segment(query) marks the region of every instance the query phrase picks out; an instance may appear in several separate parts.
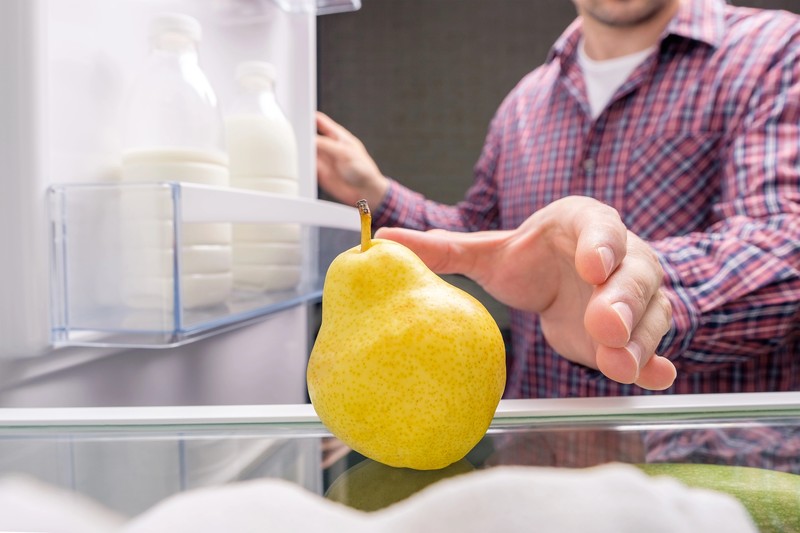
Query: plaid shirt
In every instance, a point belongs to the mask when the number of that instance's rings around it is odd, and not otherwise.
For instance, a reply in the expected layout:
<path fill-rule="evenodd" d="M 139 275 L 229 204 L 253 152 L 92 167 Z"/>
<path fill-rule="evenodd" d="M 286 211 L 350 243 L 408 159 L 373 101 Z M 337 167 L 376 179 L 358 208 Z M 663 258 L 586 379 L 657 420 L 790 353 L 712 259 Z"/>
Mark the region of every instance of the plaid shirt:
<path fill-rule="evenodd" d="M 577 53 L 582 21 L 576 20 L 555 44 L 546 63 L 525 77 L 504 101 L 492 121 L 483 151 L 475 167 L 475 182 L 459 205 L 447 206 L 427 200 L 392 180 L 385 202 L 375 210 L 375 224 L 427 229 L 440 228 L 462 231 L 516 228 L 535 211 L 566 195 L 588 195 L 616 208 L 629 229 L 650 243 L 665 270 L 664 284 L 673 307 L 673 324 L 657 351 L 673 360 L 679 373 L 670 393 L 800 390 L 800 345 L 797 334 L 800 311 L 800 175 L 800 18 L 789 13 L 732 7 L 719 0 L 687 0 L 665 30 L 656 51 L 638 66 L 597 119 L 592 121 Z M 512 345 L 506 397 L 556 397 L 645 394 L 650 391 L 612 382 L 596 371 L 563 359 L 545 343 L 536 315 L 511 310 Z"/>

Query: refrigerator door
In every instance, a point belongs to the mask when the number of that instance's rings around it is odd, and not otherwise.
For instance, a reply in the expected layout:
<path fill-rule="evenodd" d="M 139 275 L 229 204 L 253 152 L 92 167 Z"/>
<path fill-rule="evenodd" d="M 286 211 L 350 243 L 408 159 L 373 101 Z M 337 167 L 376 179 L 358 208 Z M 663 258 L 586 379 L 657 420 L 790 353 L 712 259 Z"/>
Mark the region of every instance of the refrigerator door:
<path fill-rule="evenodd" d="M 358 1 L 260 0 L 10 0 L 0 3 L 0 65 L 6 81 L 0 85 L 0 152 L 3 192 L 0 198 L 0 247 L 6 251 L 0 269 L 0 405 L 147 405 L 171 403 L 303 402 L 302 372 L 309 349 L 309 315 L 320 296 L 320 248 L 327 245 L 324 227 L 356 227 L 356 216 L 348 222 L 345 208 L 316 202 L 315 138 L 316 78 L 316 14 L 359 8 Z M 128 91 L 148 56 L 148 25 L 164 11 L 191 16 L 203 27 L 198 57 L 223 111 L 236 92 L 235 66 L 249 60 L 272 62 L 278 74 L 277 97 L 297 136 L 299 174 L 296 200 L 304 204 L 280 221 L 266 194 L 234 193 L 224 187 L 191 187 L 180 174 L 148 185 L 166 190 L 171 199 L 183 197 L 179 208 L 171 207 L 172 227 L 208 221 L 232 223 L 247 210 L 240 223 L 296 223 L 302 226 L 303 287 L 245 308 L 237 303 L 224 312 L 205 316 L 183 314 L 188 280 L 175 265 L 177 254 L 152 259 L 175 276 L 161 284 L 177 297 L 156 320 L 121 319 L 113 296 L 135 262 L 112 251 L 132 233 L 115 233 L 115 204 L 102 194 L 119 197 L 123 121 Z M 141 237 L 150 239 L 147 227 L 142 225 Z"/>

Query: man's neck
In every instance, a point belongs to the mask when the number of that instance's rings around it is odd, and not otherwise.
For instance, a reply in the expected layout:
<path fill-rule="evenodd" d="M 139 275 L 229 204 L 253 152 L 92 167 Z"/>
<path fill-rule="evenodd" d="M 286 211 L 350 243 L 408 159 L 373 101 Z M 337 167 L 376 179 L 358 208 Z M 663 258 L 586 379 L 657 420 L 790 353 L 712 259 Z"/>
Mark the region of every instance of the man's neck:
<path fill-rule="evenodd" d="M 615 26 L 606 24 L 589 16 L 583 16 L 583 31 L 585 51 L 590 58 L 596 60 L 605 60 L 632 54 L 650 48 L 658 42 L 662 33 L 678 10 L 681 2 L 677 0 L 666 7 L 652 18 L 634 26 Z"/>

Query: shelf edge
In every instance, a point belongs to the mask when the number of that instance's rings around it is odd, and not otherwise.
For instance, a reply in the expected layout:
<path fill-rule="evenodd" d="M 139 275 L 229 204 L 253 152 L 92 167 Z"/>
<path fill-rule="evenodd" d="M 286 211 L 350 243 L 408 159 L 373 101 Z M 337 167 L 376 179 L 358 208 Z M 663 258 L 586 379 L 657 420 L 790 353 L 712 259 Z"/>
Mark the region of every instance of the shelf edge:
<path fill-rule="evenodd" d="M 333 202 L 262 192 L 255 192 L 242 189 L 216 187 L 186 183 L 175 183 L 180 190 L 181 202 L 181 217 L 184 222 L 235 222 L 294 223 L 357 231 L 361 228 L 357 209 Z"/>
<path fill-rule="evenodd" d="M 0 408 L 0 427 L 91 426 L 120 426 L 143 425 L 154 426 L 177 425 L 250 424 L 322 424 L 311 404 L 281 404 L 270 405 L 127 407 L 31 408 Z M 501 400 L 493 421 L 493 425 L 515 418 L 535 419 L 553 417 L 575 418 L 591 416 L 665 414 L 709 414 L 751 411 L 755 414 L 764 411 L 786 411 L 790 413 L 800 413 L 800 392 L 769 392 L 763 393 L 703 394 L 691 395 L 511 400 Z"/>

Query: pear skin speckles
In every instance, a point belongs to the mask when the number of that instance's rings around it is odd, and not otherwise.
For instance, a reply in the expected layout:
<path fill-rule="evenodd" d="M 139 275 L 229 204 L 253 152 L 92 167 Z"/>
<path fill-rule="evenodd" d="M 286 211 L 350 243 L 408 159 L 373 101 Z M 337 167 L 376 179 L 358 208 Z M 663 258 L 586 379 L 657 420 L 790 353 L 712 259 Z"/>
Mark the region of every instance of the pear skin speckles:
<path fill-rule="evenodd" d="M 362 253 L 359 247 L 344 252 L 331 264 L 324 285 L 322 324 L 309 361 L 307 379 L 311 400 L 321 420 L 335 436 L 364 455 L 387 465 L 424 470 L 442 468 L 463 458 L 484 435 L 490 423 L 505 386 L 505 348 L 499 329 L 488 311 L 474 298 L 435 275 L 408 249 L 396 243 L 375 239 L 368 250 Z"/>

